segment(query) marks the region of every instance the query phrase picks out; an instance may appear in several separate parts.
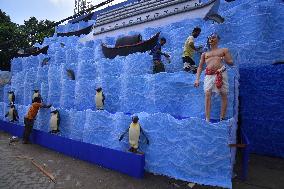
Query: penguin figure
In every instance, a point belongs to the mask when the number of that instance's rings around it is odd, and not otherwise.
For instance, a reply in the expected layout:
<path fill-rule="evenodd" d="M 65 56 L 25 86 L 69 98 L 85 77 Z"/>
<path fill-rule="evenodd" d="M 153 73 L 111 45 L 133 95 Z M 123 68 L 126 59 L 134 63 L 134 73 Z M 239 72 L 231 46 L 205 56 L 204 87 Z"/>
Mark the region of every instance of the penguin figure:
<path fill-rule="evenodd" d="M 15 96 L 13 91 L 9 91 L 8 94 L 9 103 L 12 104 L 14 104 L 15 100 Z"/>
<path fill-rule="evenodd" d="M 96 89 L 96 94 L 95 98 L 96 106 L 97 110 L 102 110 L 104 109 L 104 105 L 105 97 L 104 95 L 101 87 L 100 87 Z"/>
<path fill-rule="evenodd" d="M 149 146 L 149 141 L 144 132 L 142 128 L 138 122 L 139 119 L 138 116 L 134 116 L 132 119 L 132 122 L 127 130 L 120 136 L 119 141 L 121 141 L 124 137 L 127 132 L 129 133 L 129 141 L 130 147 L 129 151 L 135 153 L 141 153 L 139 152 L 138 152 L 139 144 L 140 132 L 140 130 L 146 139 L 146 142 Z"/>
<path fill-rule="evenodd" d="M 60 115 L 58 110 L 55 109 L 51 111 L 50 126 L 51 130 L 50 133 L 56 133 L 60 132 L 59 128 L 60 122 Z"/>
<path fill-rule="evenodd" d="M 18 121 L 19 118 L 18 113 L 14 104 L 11 104 L 9 110 L 6 114 L 5 117 L 9 117 L 8 118 L 10 122 Z"/>
<path fill-rule="evenodd" d="M 41 95 L 40 96 L 39 90 L 35 89 L 32 97 L 32 103 L 33 103 L 35 98 L 38 97 L 42 100 Z"/>

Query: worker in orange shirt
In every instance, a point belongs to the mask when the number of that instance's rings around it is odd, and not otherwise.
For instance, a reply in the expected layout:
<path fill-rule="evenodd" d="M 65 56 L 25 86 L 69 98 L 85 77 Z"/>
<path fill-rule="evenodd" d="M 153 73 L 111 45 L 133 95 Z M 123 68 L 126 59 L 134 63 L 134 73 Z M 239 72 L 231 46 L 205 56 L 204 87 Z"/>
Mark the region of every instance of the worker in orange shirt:
<path fill-rule="evenodd" d="M 31 106 L 28 111 L 27 115 L 25 116 L 24 121 L 25 127 L 23 135 L 23 144 L 28 144 L 29 142 L 29 137 L 32 131 L 34 123 L 34 121 L 39 109 L 42 108 L 49 108 L 52 106 L 50 105 L 46 105 L 42 103 L 41 102 L 41 98 L 37 97 L 35 97 L 33 102 Z"/>

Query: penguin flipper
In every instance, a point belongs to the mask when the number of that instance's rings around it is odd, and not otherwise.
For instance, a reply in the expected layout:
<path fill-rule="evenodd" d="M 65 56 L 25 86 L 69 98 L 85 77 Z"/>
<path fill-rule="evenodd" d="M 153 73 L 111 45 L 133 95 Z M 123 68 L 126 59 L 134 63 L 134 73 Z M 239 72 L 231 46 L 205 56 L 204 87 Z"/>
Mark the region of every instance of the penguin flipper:
<path fill-rule="evenodd" d="M 57 118 L 58 117 L 57 123 L 58 127 L 57 130 L 59 130 L 60 120 L 60 114 L 58 110 L 57 114 L 58 114 Z"/>
<path fill-rule="evenodd" d="M 102 102 L 104 106 L 105 97 L 104 93 L 102 93 Z"/>
<path fill-rule="evenodd" d="M 124 138 L 125 134 L 127 134 L 129 132 L 129 128 L 120 136 L 119 141 L 120 141 Z"/>
<path fill-rule="evenodd" d="M 5 115 L 5 117 L 8 117 L 9 113 L 8 111 Z"/>
<path fill-rule="evenodd" d="M 13 115 L 14 113 L 13 117 L 15 118 L 16 122 L 19 118 L 17 110 L 15 109 Z"/>

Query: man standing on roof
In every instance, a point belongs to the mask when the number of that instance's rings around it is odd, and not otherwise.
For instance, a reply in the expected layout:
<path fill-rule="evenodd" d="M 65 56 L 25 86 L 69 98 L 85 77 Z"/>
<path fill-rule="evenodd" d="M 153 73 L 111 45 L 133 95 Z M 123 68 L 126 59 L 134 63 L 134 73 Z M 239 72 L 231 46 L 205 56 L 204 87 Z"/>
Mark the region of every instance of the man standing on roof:
<path fill-rule="evenodd" d="M 23 144 L 28 144 L 29 142 L 29 137 L 31 133 L 33 128 L 34 122 L 35 119 L 39 109 L 42 108 L 49 108 L 52 106 L 50 105 L 46 105 L 42 103 L 41 102 L 41 98 L 39 97 L 35 97 L 33 100 L 33 102 L 29 109 L 27 114 L 24 119 L 25 129 L 24 128 L 23 139 Z"/>
<path fill-rule="evenodd" d="M 192 32 L 192 35 L 188 37 L 186 41 L 185 41 L 182 58 L 183 60 L 184 65 L 183 69 L 188 72 L 191 71 L 194 73 L 196 73 L 196 65 L 193 59 L 194 53 L 194 51 L 198 51 L 203 47 L 195 47 L 194 44 L 194 38 L 196 38 L 200 35 L 201 31 L 202 30 L 198 27 L 195 27 Z"/>
<path fill-rule="evenodd" d="M 209 36 L 210 51 L 206 52 L 201 55 L 200 63 L 197 71 L 196 78 L 194 85 L 195 87 L 199 87 L 199 82 L 200 76 L 204 62 L 206 65 L 206 69 L 204 81 L 205 103 L 205 107 L 206 121 L 210 122 L 211 99 L 212 92 L 220 93 L 221 99 L 221 108 L 220 121 L 224 120 L 226 112 L 227 106 L 227 95 L 229 91 L 228 74 L 227 76 L 226 68 L 224 64 L 225 63 L 232 66 L 233 62 L 231 55 L 228 48 L 219 48 L 218 45 L 220 38 L 215 32 Z"/>
<path fill-rule="evenodd" d="M 166 43 L 166 39 L 162 37 L 155 47 L 151 50 L 150 55 L 154 56 L 153 57 L 153 73 L 165 72 L 164 64 L 162 63 L 161 59 L 161 55 L 165 56 L 166 58 L 170 58 L 170 56 L 168 54 L 161 52 L 161 47 Z"/>

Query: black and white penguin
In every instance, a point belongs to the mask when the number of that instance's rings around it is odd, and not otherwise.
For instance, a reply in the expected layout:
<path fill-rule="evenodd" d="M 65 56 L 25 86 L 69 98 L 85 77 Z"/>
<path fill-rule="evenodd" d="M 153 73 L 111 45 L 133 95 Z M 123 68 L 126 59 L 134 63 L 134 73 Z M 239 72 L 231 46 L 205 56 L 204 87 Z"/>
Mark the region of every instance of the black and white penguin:
<path fill-rule="evenodd" d="M 18 121 L 19 118 L 18 113 L 14 104 L 11 104 L 9 110 L 6 114 L 5 117 L 9 117 L 8 118 L 10 122 Z"/>
<path fill-rule="evenodd" d="M 143 134 L 146 139 L 146 143 L 149 144 L 149 141 L 143 130 L 138 121 L 139 120 L 138 116 L 134 116 L 132 119 L 132 122 L 127 130 L 120 136 L 119 141 L 121 141 L 124 137 L 127 132 L 129 133 L 129 141 L 130 147 L 129 151 L 134 153 L 138 153 L 139 143 L 140 136 L 140 132 Z"/>
<path fill-rule="evenodd" d="M 33 103 L 35 98 L 38 97 L 42 100 L 39 90 L 35 89 L 32 97 L 32 103 Z"/>
<path fill-rule="evenodd" d="M 13 91 L 9 91 L 8 94 L 8 99 L 10 104 L 14 104 L 15 100 L 15 96 Z"/>
<path fill-rule="evenodd" d="M 104 109 L 104 105 L 105 97 L 103 93 L 103 91 L 101 87 L 100 87 L 96 89 L 96 94 L 95 98 L 96 108 L 98 110 L 102 110 Z"/>
<path fill-rule="evenodd" d="M 59 131 L 60 119 L 60 115 L 58 110 L 57 109 L 53 109 L 51 112 L 50 123 L 50 129 L 51 129 L 50 133 L 57 133 L 61 131 Z"/>

